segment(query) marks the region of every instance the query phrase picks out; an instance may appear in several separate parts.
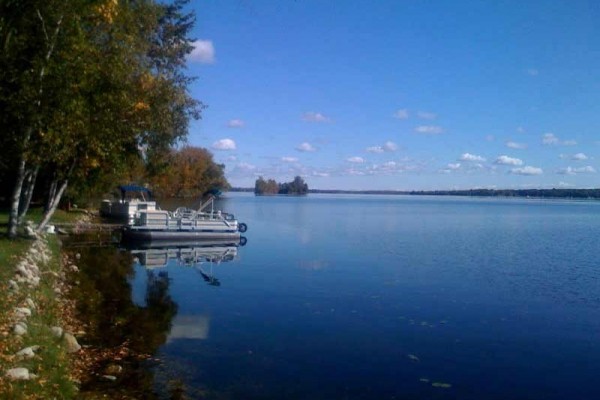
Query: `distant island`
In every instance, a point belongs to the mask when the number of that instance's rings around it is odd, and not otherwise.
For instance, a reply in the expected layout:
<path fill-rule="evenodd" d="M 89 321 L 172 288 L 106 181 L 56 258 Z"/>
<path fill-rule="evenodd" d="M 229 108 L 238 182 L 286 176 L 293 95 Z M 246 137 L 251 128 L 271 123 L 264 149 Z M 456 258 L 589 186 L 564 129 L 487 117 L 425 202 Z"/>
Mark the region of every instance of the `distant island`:
<path fill-rule="evenodd" d="M 460 196 L 483 197 L 510 197 L 533 198 L 556 198 L 579 199 L 600 199 L 600 189 L 492 189 L 445 190 L 421 191 L 406 191 L 384 190 L 338 190 L 316 189 L 307 190 L 307 193 L 322 194 L 363 194 L 386 195 L 412 195 L 435 196 Z M 273 180 L 265 181 L 261 177 L 256 181 L 258 186 L 261 179 L 260 187 L 271 182 L 270 187 L 271 192 L 258 193 L 256 188 L 243 188 L 235 187 L 230 190 L 233 192 L 250 192 L 254 191 L 257 194 L 279 194 L 279 185 Z M 277 185 L 277 191 L 274 190 Z"/>
<path fill-rule="evenodd" d="M 296 176 L 293 181 L 284 183 L 279 183 L 272 179 L 266 180 L 262 177 L 258 178 L 255 183 L 254 193 L 257 195 L 275 195 L 279 194 L 284 195 L 306 195 L 309 191 L 308 186 L 300 176 Z"/>

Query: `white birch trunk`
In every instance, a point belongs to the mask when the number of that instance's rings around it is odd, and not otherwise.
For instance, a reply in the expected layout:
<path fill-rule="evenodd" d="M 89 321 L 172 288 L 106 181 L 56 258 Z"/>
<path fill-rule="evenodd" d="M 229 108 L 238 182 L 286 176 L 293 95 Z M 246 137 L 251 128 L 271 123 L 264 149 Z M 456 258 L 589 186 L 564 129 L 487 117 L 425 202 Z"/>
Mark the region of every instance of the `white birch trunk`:
<path fill-rule="evenodd" d="M 33 170 L 28 172 L 27 177 L 27 181 L 25 186 L 22 190 L 22 194 L 19 206 L 18 225 L 22 224 L 25 217 L 28 211 L 36 182 L 40 166 L 36 166 Z"/>
<path fill-rule="evenodd" d="M 58 179 L 56 178 L 56 174 L 54 174 L 54 178 L 51 183 L 46 199 L 46 203 L 44 208 L 44 212 L 45 212 L 51 208 L 53 199 L 54 199 L 58 185 Z"/>
<path fill-rule="evenodd" d="M 23 183 L 25 176 L 25 161 L 24 156 L 21 157 L 17 171 L 17 177 L 11 198 L 11 202 L 8 227 L 8 238 L 14 239 L 17 235 L 19 207 Z"/>
<path fill-rule="evenodd" d="M 37 232 L 42 232 L 50 220 L 57 208 L 61 198 L 68 185 L 68 179 L 65 179 L 61 185 L 59 190 L 51 200 L 49 209 L 44 213 L 42 220 L 38 226 Z"/>

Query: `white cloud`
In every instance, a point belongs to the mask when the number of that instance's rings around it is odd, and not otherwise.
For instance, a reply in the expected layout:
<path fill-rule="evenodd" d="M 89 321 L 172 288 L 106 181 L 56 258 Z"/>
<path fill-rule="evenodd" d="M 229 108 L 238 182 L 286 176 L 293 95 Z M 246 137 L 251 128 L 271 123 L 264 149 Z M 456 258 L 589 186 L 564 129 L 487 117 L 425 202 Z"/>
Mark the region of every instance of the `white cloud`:
<path fill-rule="evenodd" d="M 457 170 L 461 167 L 461 163 L 449 163 L 448 165 L 447 163 L 447 168 L 450 170 Z"/>
<path fill-rule="evenodd" d="M 208 40 L 198 40 L 192 43 L 192 45 L 194 48 L 188 57 L 190 61 L 198 62 L 204 64 L 211 64 L 215 62 L 215 50 L 212 41 Z"/>
<path fill-rule="evenodd" d="M 513 149 L 526 149 L 527 147 L 527 145 L 523 143 L 513 142 L 514 141 L 509 141 L 505 143 L 507 147 Z"/>
<path fill-rule="evenodd" d="M 558 186 L 564 188 L 575 187 L 575 185 L 562 181 L 561 180 L 558 184 Z"/>
<path fill-rule="evenodd" d="M 558 145 L 569 146 L 573 146 L 577 145 L 577 141 L 573 140 L 569 140 L 561 141 L 559 139 L 555 134 L 551 133 L 545 133 L 542 138 L 542 143 L 545 145 Z"/>
<path fill-rule="evenodd" d="M 437 116 L 435 113 L 420 111 L 417 114 L 418 117 L 422 119 L 432 120 L 437 118 Z"/>
<path fill-rule="evenodd" d="M 302 143 L 296 147 L 296 150 L 302 152 L 315 152 L 316 150 L 316 148 L 311 145 L 311 144 L 307 142 L 304 142 Z"/>
<path fill-rule="evenodd" d="M 398 149 L 398 145 L 395 143 L 391 141 L 387 141 L 383 146 L 377 146 L 367 147 L 365 150 L 370 153 L 379 153 L 390 152 L 394 152 Z"/>
<path fill-rule="evenodd" d="M 344 171 L 345 174 L 353 176 L 364 176 L 365 174 L 365 172 L 359 170 L 353 169 L 355 168 L 351 168 Z"/>
<path fill-rule="evenodd" d="M 574 175 L 584 173 L 596 173 L 596 170 L 591 166 L 587 166 L 583 167 L 575 168 L 569 166 L 569 167 L 560 170 L 556 173 L 567 175 Z"/>
<path fill-rule="evenodd" d="M 409 114 L 407 109 L 398 109 L 393 115 L 394 118 L 401 119 L 407 119 L 409 118 Z"/>
<path fill-rule="evenodd" d="M 482 161 L 486 161 L 486 159 L 485 158 L 481 156 L 468 153 L 464 153 L 460 156 L 459 160 L 461 161 L 478 162 Z"/>
<path fill-rule="evenodd" d="M 325 172 L 321 172 L 313 171 L 312 174 L 312 176 L 317 177 L 329 177 L 330 175 L 329 173 Z"/>
<path fill-rule="evenodd" d="M 237 161 L 237 157 L 235 155 L 231 155 L 227 157 L 226 160 L 229 161 Z"/>
<path fill-rule="evenodd" d="M 391 152 L 393 152 L 397 150 L 398 146 L 394 142 L 388 141 L 383 145 L 383 147 L 384 151 Z"/>
<path fill-rule="evenodd" d="M 317 112 L 307 112 L 303 114 L 302 118 L 304 121 L 311 122 L 323 123 L 327 122 L 331 122 L 331 119 L 321 113 Z"/>
<path fill-rule="evenodd" d="M 372 153 L 383 153 L 385 150 L 380 146 L 374 146 L 366 148 L 366 151 Z"/>
<path fill-rule="evenodd" d="M 281 161 L 289 163 L 293 163 L 298 162 L 298 158 L 294 157 L 287 157 L 283 156 L 285 157 L 281 157 Z"/>
<path fill-rule="evenodd" d="M 543 174 L 543 170 L 540 168 L 530 166 L 526 166 L 524 167 L 514 168 L 509 171 L 513 174 L 528 176 L 540 175 Z"/>
<path fill-rule="evenodd" d="M 546 145 L 554 145 L 559 143 L 559 139 L 552 133 L 545 133 L 542 138 L 542 143 Z"/>
<path fill-rule="evenodd" d="M 237 119 L 233 119 L 229 121 L 228 120 L 227 126 L 230 128 L 241 128 L 245 126 L 245 122 L 243 120 Z"/>
<path fill-rule="evenodd" d="M 583 153 L 576 153 L 570 158 L 573 160 L 579 161 L 586 160 L 589 158 Z"/>
<path fill-rule="evenodd" d="M 232 139 L 226 138 L 227 139 L 222 139 L 217 141 L 213 143 L 212 148 L 216 150 L 224 150 L 222 151 L 236 150 L 236 143 Z"/>
<path fill-rule="evenodd" d="M 519 166 L 523 165 L 523 161 L 519 159 L 510 157 L 505 155 L 501 155 L 496 159 L 495 163 L 500 165 L 504 165 Z"/>
<path fill-rule="evenodd" d="M 432 135 L 439 134 L 443 133 L 444 129 L 440 126 L 430 125 L 426 125 L 422 126 L 417 126 L 415 129 L 416 132 L 422 134 L 430 134 Z"/>
<path fill-rule="evenodd" d="M 350 157 L 345 160 L 352 163 L 363 163 L 366 161 L 361 157 L 356 156 L 354 157 Z"/>

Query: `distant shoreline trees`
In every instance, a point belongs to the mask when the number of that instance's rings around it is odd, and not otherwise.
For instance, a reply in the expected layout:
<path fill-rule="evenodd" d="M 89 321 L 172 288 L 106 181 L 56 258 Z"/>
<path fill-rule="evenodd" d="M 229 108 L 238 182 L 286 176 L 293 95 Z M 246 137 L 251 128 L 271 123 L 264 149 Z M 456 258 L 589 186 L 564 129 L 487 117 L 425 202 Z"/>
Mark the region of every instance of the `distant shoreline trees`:
<path fill-rule="evenodd" d="M 309 192 L 308 186 L 300 176 L 296 176 L 292 182 L 278 183 L 272 179 L 266 180 L 262 177 L 258 178 L 255 183 L 254 193 L 257 195 L 274 195 L 278 194 L 289 195 L 305 195 Z"/>
<path fill-rule="evenodd" d="M 477 189 L 455 190 L 418 191 L 378 190 L 352 190 L 330 189 L 310 189 L 308 193 L 319 194 L 379 195 L 427 196 L 447 196 L 470 197 L 488 197 L 511 198 L 553 199 L 569 199 L 592 200 L 600 200 L 600 189 L 554 189 Z M 253 188 L 231 187 L 230 192 L 252 192 Z"/>

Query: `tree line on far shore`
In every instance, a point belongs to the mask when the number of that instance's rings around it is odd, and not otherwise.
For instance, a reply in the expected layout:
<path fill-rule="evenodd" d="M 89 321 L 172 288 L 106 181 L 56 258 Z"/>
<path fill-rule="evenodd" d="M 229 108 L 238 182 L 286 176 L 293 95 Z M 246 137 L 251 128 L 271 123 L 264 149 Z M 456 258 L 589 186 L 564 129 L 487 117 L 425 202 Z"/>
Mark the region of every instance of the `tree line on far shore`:
<path fill-rule="evenodd" d="M 401 195 L 424 196 L 451 196 L 474 197 L 509 197 L 532 198 L 548 198 L 581 199 L 600 200 L 600 189 L 560 189 L 554 188 L 552 189 L 477 189 L 455 190 L 412 191 L 384 190 L 349 190 L 327 189 L 310 189 L 307 193 L 322 194 L 360 194 L 383 195 Z M 237 187 L 233 187 L 229 190 L 233 192 L 251 192 L 257 189 Z M 270 180 L 268 182 L 273 182 L 270 187 L 275 187 L 273 184 L 277 185 L 276 181 Z"/>
<path fill-rule="evenodd" d="M 8 237 L 15 237 L 32 201 L 45 204 L 45 216 L 37 229 L 42 230 L 61 200 L 78 201 L 82 198 L 98 196 L 123 183 L 151 184 L 153 192 L 173 196 L 188 196 L 203 192 L 214 186 L 227 187 L 222 165 L 216 164 L 207 149 L 185 147 L 190 119 L 200 119 L 204 105 L 190 95 L 189 84 L 195 79 L 186 74 L 187 58 L 195 46 L 190 35 L 196 16 L 186 11 L 188 0 L 150 0 L 128 1 L 102 0 L 32 0 L 0 2 L 0 157 L 0 199 L 10 210 Z"/>
<path fill-rule="evenodd" d="M 289 195 L 306 195 L 309 191 L 308 185 L 300 176 L 296 176 L 292 182 L 279 183 L 272 179 L 266 180 L 262 177 L 258 178 L 255 183 L 254 193 L 257 195 L 274 195 L 278 194 Z"/>

